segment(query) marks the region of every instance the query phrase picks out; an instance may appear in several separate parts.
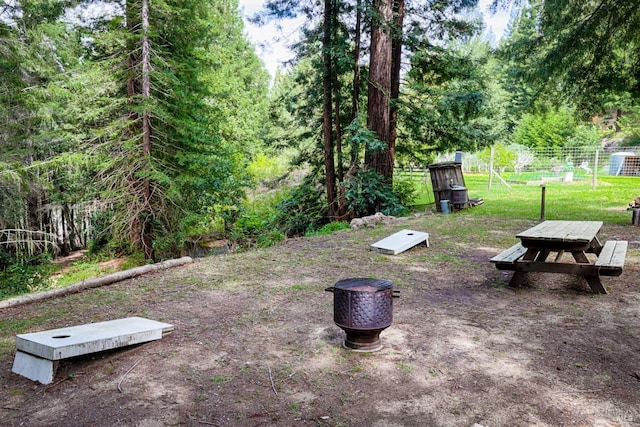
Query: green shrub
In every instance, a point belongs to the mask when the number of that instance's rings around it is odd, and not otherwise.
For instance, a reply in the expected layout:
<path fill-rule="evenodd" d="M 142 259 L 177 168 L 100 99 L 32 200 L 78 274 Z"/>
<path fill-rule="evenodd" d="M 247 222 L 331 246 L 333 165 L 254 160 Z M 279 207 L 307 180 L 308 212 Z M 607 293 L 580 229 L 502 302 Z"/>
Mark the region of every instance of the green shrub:
<path fill-rule="evenodd" d="M 401 176 L 394 178 L 393 185 L 393 191 L 394 195 L 398 198 L 398 202 L 403 206 L 409 206 L 413 205 L 418 196 L 417 184 L 408 176 Z"/>
<path fill-rule="evenodd" d="M 280 175 L 286 174 L 289 166 L 289 162 L 286 158 L 274 156 L 270 156 L 266 154 L 258 154 L 248 167 L 248 171 L 256 180 L 261 181 L 272 179 Z"/>
<path fill-rule="evenodd" d="M 273 246 L 284 240 L 285 236 L 281 231 L 277 230 L 270 230 L 257 236 L 255 241 L 255 245 L 260 248 L 264 248 L 268 247 Z"/>
<path fill-rule="evenodd" d="M 324 195 L 324 189 L 315 183 L 311 175 L 307 175 L 304 179 L 302 183 L 292 188 L 287 196 L 280 200 L 276 207 L 277 213 L 273 219 L 272 227 L 279 230 L 288 237 L 301 236 L 308 230 L 316 229 L 326 222 L 326 199 Z"/>
<path fill-rule="evenodd" d="M 109 230 L 113 211 L 109 210 L 98 210 L 93 212 L 90 220 L 91 226 L 87 247 L 90 253 L 94 254 L 103 251 L 108 245 L 111 238 L 111 234 Z"/>
<path fill-rule="evenodd" d="M 32 292 L 36 292 L 50 288 L 51 283 L 50 276 L 52 270 L 52 266 L 48 261 L 42 260 L 43 264 L 36 264 L 32 265 L 20 263 L 16 263 L 9 266 L 0 273 L 0 299 Z"/>
<path fill-rule="evenodd" d="M 238 217 L 230 231 L 230 238 L 241 247 L 248 248 L 256 246 L 261 247 L 266 247 L 276 243 L 284 238 L 281 231 L 274 227 L 274 221 L 278 214 L 277 207 L 280 200 L 286 197 L 286 193 L 282 191 L 261 194 L 251 200 L 247 200 L 240 209 Z"/>
<path fill-rule="evenodd" d="M 384 177 L 373 171 L 364 171 L 360 170 L 349 181 L 345 182 L 347 206 L 358 217 L 369 215 L 380 212 L 386 215 L 396 216 L 402 213 L 405 209 L 389 184 Z"/>

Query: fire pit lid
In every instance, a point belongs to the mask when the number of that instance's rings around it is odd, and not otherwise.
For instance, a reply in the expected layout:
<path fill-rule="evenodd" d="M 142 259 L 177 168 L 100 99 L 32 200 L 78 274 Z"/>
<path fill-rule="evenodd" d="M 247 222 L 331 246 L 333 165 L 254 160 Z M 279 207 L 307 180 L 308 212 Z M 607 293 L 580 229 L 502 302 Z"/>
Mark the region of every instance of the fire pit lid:
<path fill-rule="evenodd" d="M 335 283 L 334 288 L 348 291 L 369 292 L 376 292 L 392 288 L 393 284 L 391 281 L 383 279 L 361 278 L 353 278 L 341 280 Z"/>

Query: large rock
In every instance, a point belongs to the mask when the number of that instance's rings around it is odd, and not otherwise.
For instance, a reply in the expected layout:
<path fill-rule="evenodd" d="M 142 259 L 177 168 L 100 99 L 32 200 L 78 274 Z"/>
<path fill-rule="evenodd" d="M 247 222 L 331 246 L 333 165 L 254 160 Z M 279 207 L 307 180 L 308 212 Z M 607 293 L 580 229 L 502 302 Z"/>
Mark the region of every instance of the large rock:
<path fill-rule="evenodd" d="M 363 227 L 376 227 L 379 223 L 386 224 L 390 224 L 396 221 L 396 217 L 392 216 L 387 216 L 379 212 L 373 215 L 360 218 L 354 218 L 350 223 L 351 228 L 357 229 Z"/>

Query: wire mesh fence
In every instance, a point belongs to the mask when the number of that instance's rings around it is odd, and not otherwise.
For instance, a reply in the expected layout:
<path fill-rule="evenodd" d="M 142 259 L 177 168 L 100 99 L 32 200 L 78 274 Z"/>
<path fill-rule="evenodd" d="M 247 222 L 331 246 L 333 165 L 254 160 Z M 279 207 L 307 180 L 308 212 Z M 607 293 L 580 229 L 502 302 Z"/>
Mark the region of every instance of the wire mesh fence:
<path fill-rule="evenodd" d="M 598 176 L 640 176 L 640 147 L 634 147 L 614 150 L 589 147 L 549 148 L 534 149 L 522 147 L 508 147 L 508 149 L 492 149 L 474 153 L 452 152 L 438 155 L 433 163 L 461 162 L 463 173 L 488 173 L 495 182 L 507 185 L 511 183 L 527 183 L 553 181 L 571 182 L 576 181 L 590 182 L 595 188 Z M 428 177 L 428 165 L 411 165 L 400 170 L 404 174 Z"/>
<path fill-rule="evenodd" d="M 591 177 L 594 173 L 598 175 L 623 176 L 640 176 L 640 147 L 634 147 L 615 150 L 588 147 L 550 148 L 539 148 L 535 149 L 519 147 L 509 150 L 493 150 L 475 153 L 449 153 L 437 157 L 436 162 L 455 160 L 456 155 L 461 159 L 464 172 L 484 172 L 489 173 L 493 170 L 499 173 L 510 173 L 512 178 L 522 177 L 547 178 L 572 178 L 566 174 L 573 172 L 573 178 L 580 178 Z"/>

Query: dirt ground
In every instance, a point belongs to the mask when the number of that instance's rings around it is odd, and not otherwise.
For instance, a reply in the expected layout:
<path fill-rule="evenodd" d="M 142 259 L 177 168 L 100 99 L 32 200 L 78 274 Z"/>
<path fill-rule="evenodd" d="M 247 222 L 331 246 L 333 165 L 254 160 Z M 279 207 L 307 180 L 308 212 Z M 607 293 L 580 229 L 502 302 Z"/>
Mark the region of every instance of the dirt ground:
<path fill-rule="evenodd" d="M 389 427 L 412 426 L 640 426 L 640 292 L 638 288 L 640 230 L 633 226 L 604 225 L 601 240 L 624 239 L 631 242 L 622 276 L 602 278 L 609 295 L 594 295 L 582 280 L 565 275 L 531 274 L 527 285 L 517 290 L 506 287 L 511 273 L 498 271 L 488 259 L 516 242 L 514 235 L 536 221 L 500 222 L 461 213 L 453 215 L 425 215 L 372 229 L 347 230 L 325 236 L 289 240 L 274 248 L 200 259 L 194 263 L 60 298 L 0 310 L 0 424 L 4 426 L 357 426 Z M 158 341 L 61 362 L 53 383 L 45 386 L 12 373 L 15 334 L 128 317 L 139 316 L 173 324 L 175 330 Z M 369 277 L 390 279 L 401 298 L 394 300 L 394 323 L 381 334 L 383 349 L 374 353 L 359 353 L 342 348 L 344 332 L 333 323 L 333 295 L 323 290 L 342 278 Z M 418 246 L 393 257 L 370 251 L 369 244 L 404 228 L 430 232 L 430 247 Z"/>

